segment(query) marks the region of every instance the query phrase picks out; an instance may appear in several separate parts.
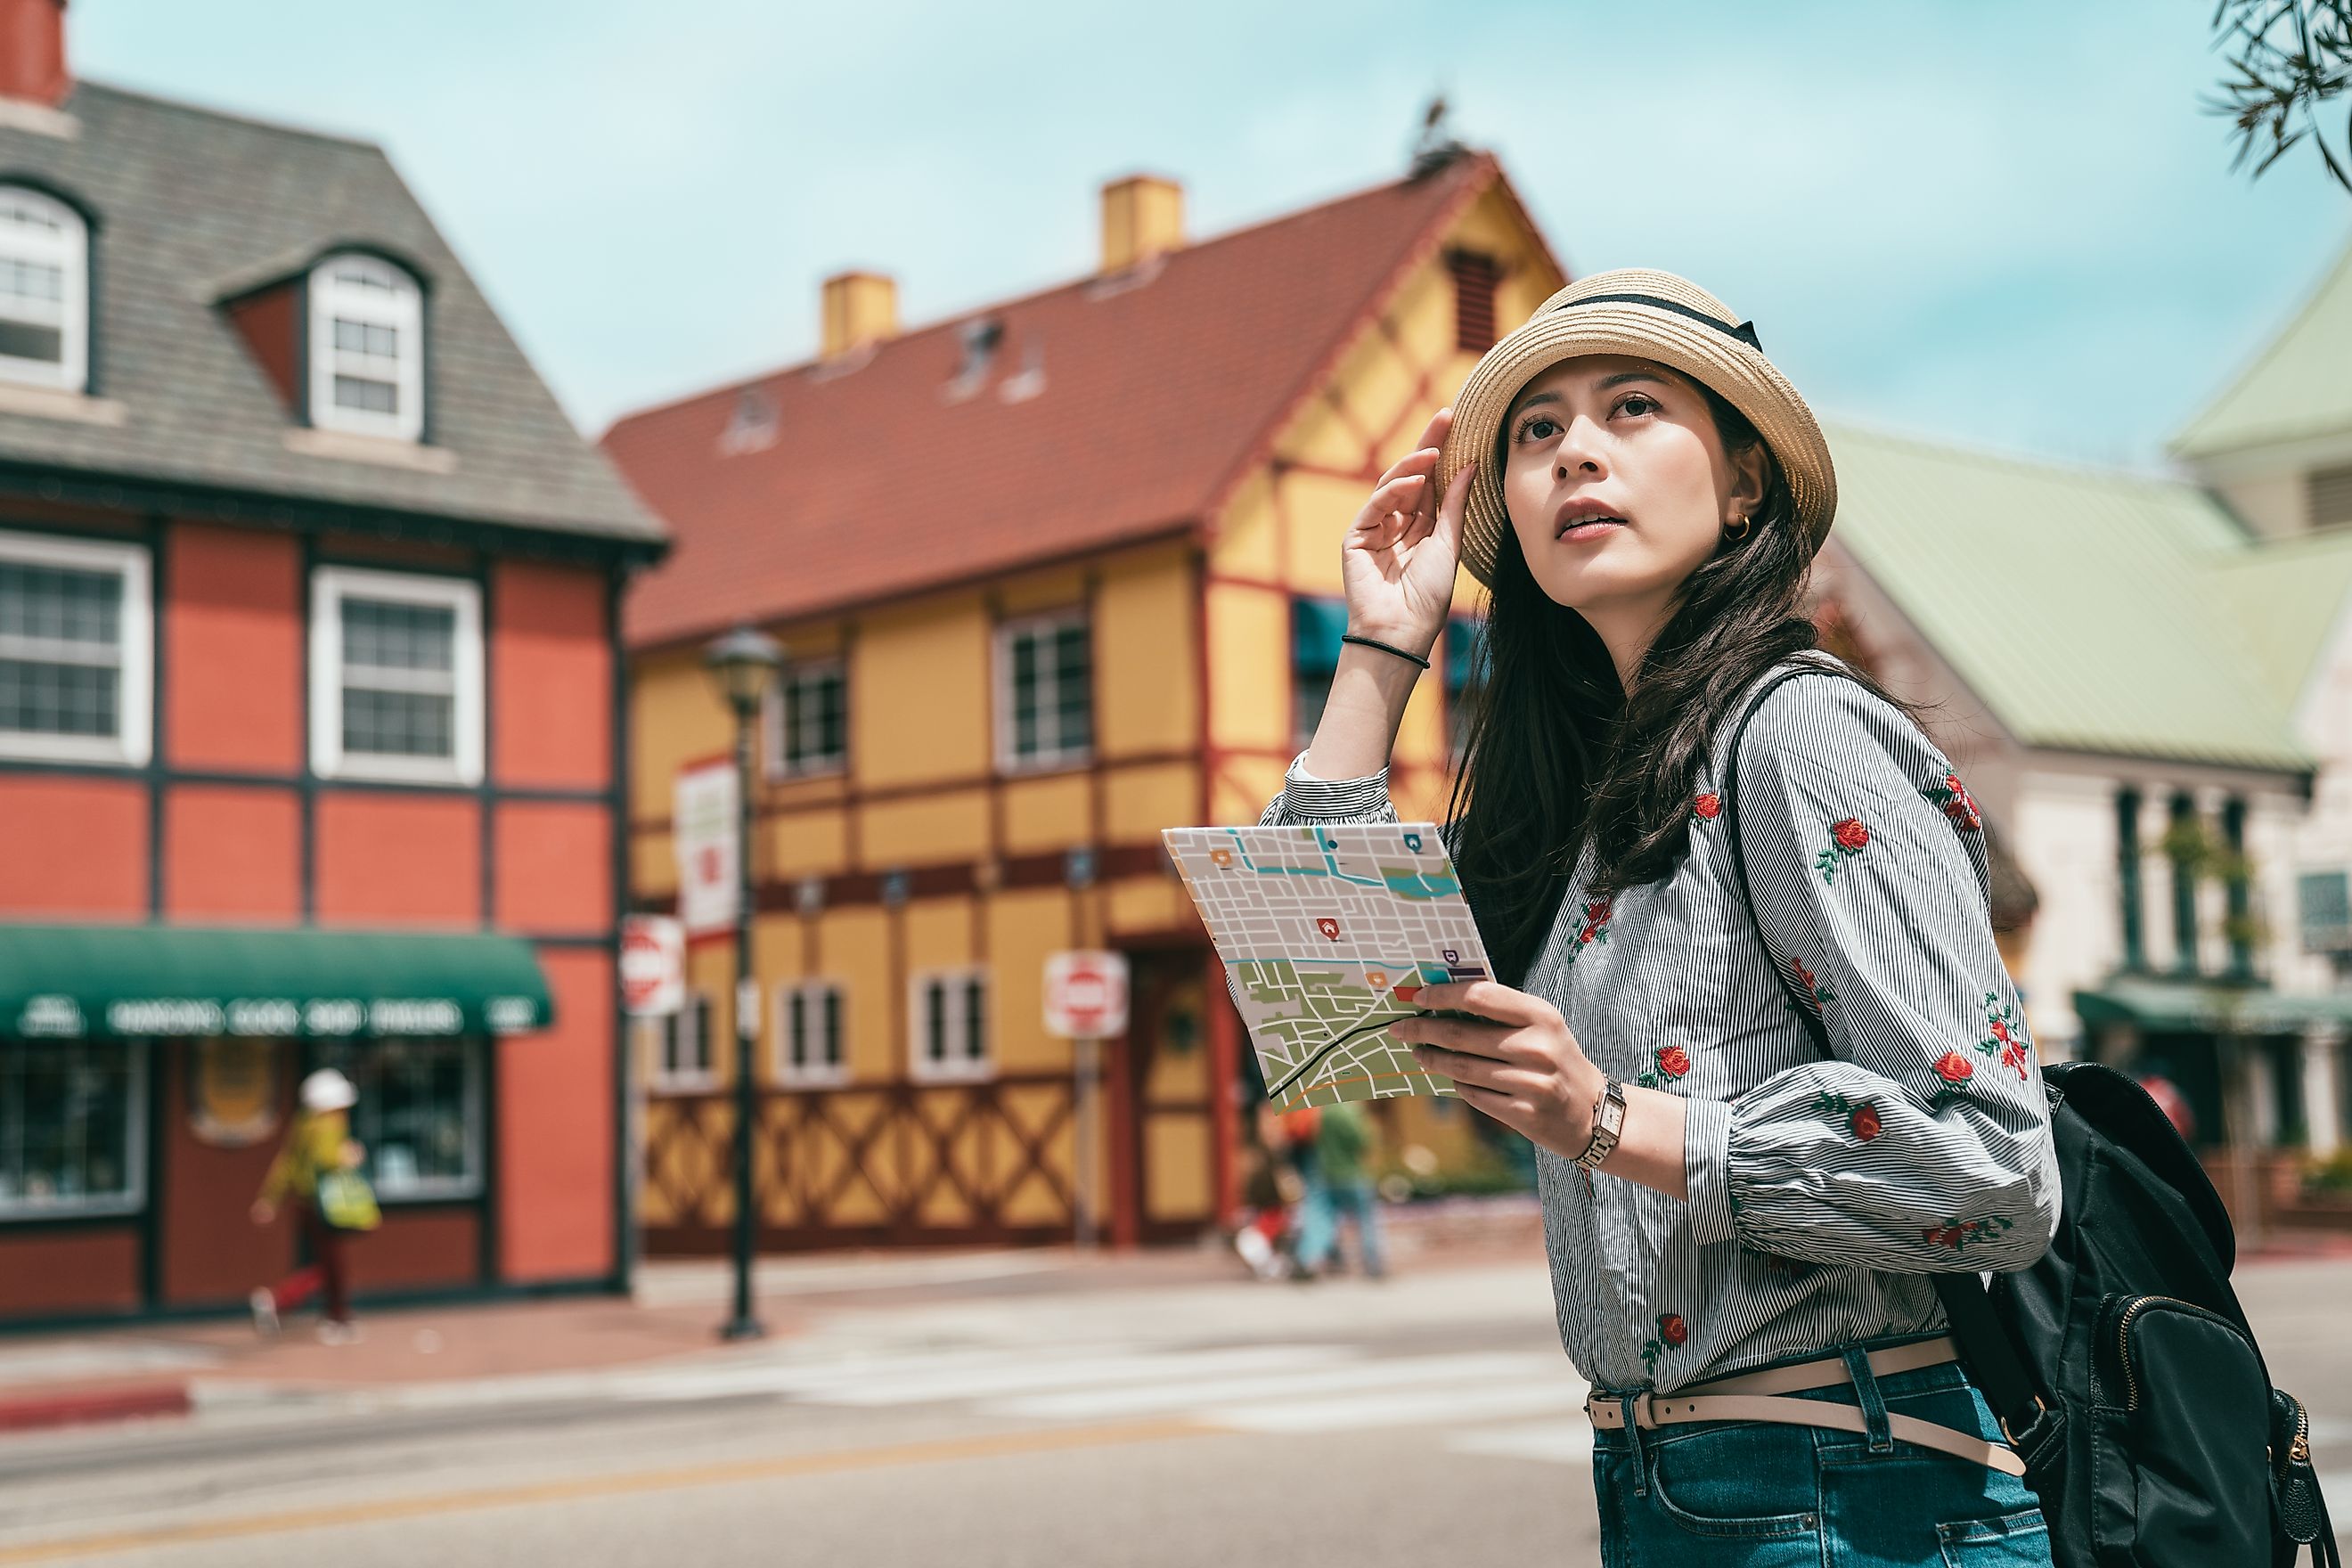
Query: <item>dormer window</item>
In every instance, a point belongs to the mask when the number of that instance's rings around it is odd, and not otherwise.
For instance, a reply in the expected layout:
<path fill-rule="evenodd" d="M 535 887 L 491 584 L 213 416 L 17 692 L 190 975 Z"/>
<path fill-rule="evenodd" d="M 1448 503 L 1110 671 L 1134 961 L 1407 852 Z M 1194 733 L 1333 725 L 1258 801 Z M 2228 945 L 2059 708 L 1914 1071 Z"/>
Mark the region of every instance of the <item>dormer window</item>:
<path fill-rule="evenodd" d="M 313 270 L 309 280 L 310 339 L 308 403 L 310 423 L 320 428 L 415 441 L 423 431 L 423 294 L 415 279 L 402 268 L 373 256 L 342 255 L 329 258 Z"/>
<path fill-rule="evenodd" d="M 88 234 L 82 216 L 57 199 L 20 186 L 0 186 L 0 379 L 76 393 L 83 391 L 88 379 Z"/>

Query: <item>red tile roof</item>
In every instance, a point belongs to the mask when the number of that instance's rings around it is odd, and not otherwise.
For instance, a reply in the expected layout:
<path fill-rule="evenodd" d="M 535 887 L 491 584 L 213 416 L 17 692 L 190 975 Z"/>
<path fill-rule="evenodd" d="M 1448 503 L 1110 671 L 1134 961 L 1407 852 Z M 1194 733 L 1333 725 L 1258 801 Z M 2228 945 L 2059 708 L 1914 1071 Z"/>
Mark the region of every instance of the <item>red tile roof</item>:
<path fill-rule="evenodd" d="M 668 560 L 633 586 L 625 610 L 626 637 L 635 647 L 676 642 L 747 620 L 776 620 L 867 602 L 1199 526 L 1301 399 L 1315 392 L 1357 330 L 1499 172 L 1491 156 L 1478 153 L 1423 179 L 1396 182 L 1169 253 L 1152 275 L 1117 288 L 1093 277 L 898 336 L 846 373 L 808 363 L 622 418 L 605 435 L 603 447 L 677 540 Z M 986 316 L 1004 328 L 989 374 L 974 395 L 950 398 L 965 323 Z M 773 416 L 772 445 L 729 455 L 720 441 L 745 398 Z M 1030 364 L 1042 370 L 1042 390 L 1023 400 L 1003 395 Z"/>

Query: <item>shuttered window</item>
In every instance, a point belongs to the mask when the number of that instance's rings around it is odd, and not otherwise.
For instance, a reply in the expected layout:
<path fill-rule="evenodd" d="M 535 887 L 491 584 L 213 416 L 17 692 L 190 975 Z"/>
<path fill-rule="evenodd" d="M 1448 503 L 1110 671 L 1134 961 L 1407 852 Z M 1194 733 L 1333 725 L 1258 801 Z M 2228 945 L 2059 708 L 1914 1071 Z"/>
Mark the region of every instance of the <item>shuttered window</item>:
<path fill-rule="evenodd" d="M 1454 285 L 1457 349 L 1481 354 L 1496 342 L 1496 294 L 1501 270 L 1493 258 L 1478 252 L 1453 251 L 1445 258 Z"/>

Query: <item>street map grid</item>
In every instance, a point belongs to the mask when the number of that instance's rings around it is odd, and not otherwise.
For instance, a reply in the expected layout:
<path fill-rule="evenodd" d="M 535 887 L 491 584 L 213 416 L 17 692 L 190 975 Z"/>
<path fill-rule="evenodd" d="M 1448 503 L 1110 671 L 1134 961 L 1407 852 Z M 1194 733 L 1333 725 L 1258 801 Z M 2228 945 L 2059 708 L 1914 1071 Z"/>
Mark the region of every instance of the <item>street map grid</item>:
<path fill-rule="evenodd" d="M 1456 874 L 1433 823 L 1189 828 L 1163 829 L 1166 847 L 1213 937 L 1258 1057 L 1270 1100 L 1280 1110 L 1412 1094 L 1454 1095 L 1452 1081 L 1419 1068 L 1408 1046 L 1392 1040 L 1385 1026 L 1417 1013 L 1412 999 L 1425 984 L 1488 976 L 1488 962 Z"/>

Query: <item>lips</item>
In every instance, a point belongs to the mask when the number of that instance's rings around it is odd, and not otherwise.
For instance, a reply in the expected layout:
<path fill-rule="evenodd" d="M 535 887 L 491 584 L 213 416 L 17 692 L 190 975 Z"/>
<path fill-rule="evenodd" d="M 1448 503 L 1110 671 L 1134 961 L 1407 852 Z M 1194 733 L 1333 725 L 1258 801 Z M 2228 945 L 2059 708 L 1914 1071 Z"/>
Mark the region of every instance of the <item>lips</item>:
<path fill-rule="evenodd" d="M 1555 537 L 1593 537 L 1601 531 L 1594 525 L 1623 526 L 1626 521 L 1623 517 L 1612 511 L 1597 500 L 1580 499 L 1566 502 L 1555 515 Z"/>

